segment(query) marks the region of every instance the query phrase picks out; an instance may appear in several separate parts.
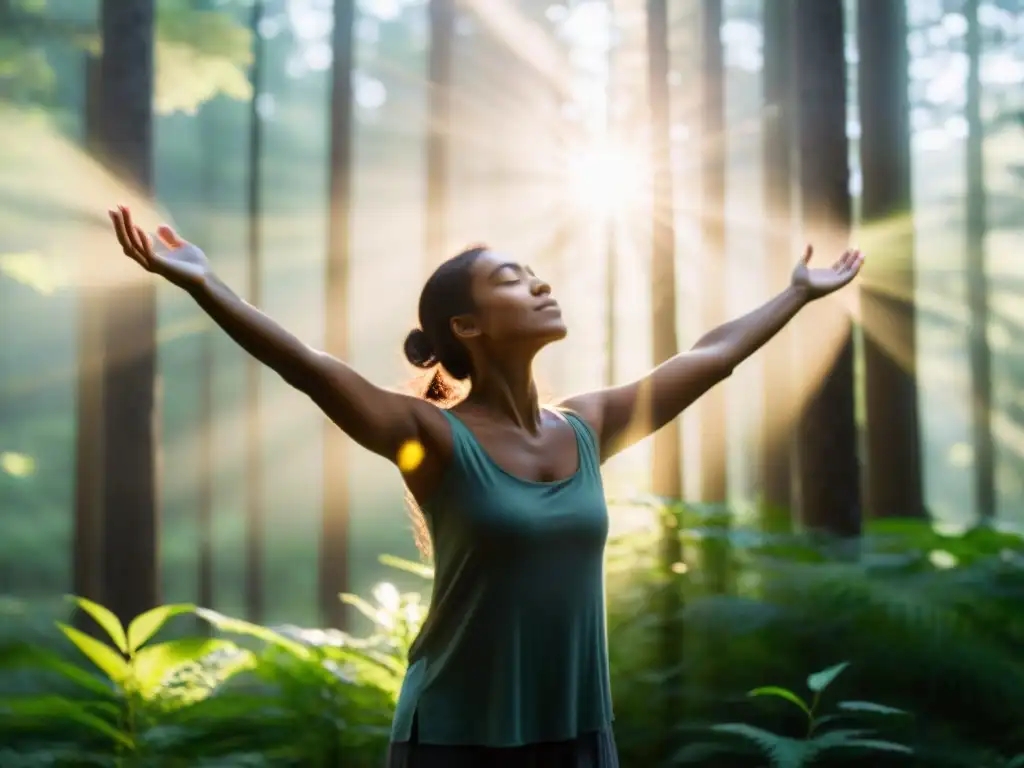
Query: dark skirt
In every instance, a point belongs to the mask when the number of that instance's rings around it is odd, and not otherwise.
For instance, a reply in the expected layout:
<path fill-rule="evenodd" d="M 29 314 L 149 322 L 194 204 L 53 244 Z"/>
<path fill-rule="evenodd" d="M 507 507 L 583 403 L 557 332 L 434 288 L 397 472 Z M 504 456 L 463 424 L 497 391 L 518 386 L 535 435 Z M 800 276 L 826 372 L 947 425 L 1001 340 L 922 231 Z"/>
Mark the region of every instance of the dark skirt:
<path fill-rule="evenodd" d="M 571 741 L 543 743 L 511 748 L 435 745 L 418 743 L 415 734 L 409 742 L 395 742 L 390 745 L 387 768 L 619 768 L 618 755 L 611 727 L 605 730 L 585 735 Z"/>

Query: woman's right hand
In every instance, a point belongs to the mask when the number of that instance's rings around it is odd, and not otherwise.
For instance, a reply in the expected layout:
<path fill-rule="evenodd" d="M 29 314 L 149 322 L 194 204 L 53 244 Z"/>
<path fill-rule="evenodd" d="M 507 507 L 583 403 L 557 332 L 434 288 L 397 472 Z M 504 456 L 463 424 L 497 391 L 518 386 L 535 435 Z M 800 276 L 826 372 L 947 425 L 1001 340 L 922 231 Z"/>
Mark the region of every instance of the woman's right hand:
<path fill-rule="evenodd" d="M 125 254 L 147 270 L 186 290 L 202 283 L 209 270 L 209 263 L 205 254 L 195 245 L 181 239 L 170 227 L 162 226 L 157 230 L 156 236 L 151 238 L 143 229 L 133 223 L 130 212 L 126 206 L 119 206 L 117 210 L 108 211 L 118 240 Z"/>

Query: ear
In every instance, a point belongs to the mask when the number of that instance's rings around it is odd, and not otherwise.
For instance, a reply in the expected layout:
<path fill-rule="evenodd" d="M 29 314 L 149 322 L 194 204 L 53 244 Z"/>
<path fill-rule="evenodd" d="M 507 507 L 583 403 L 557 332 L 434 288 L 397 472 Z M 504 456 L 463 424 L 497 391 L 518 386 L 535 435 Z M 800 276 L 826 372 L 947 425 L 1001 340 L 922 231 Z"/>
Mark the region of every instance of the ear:
<path fill-rule="evenodd" d="M 467 314 L 453 317 L 450 322 L 451 329 L 456 338 L 463 339 L 472 338 L 481 335 L 481 331 L 475 319 L 472 315 Z"/>

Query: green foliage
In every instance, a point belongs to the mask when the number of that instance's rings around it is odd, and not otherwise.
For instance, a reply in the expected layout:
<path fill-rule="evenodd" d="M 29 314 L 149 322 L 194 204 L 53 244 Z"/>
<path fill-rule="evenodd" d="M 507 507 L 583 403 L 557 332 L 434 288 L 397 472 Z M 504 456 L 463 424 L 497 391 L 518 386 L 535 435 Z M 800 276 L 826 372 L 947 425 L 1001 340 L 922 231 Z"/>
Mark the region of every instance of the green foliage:
<path fill-rule="evenodd" d="M 769 696 L 780 698 L 797 706 L 807 718 L 807 733 L 803 739 L 794 739 L 753 726 L 740 723 L 728 723 L 711 726 L 716 733 L 733 735 L 752 741 L 762 749 L 775 768 L 804 768 L 825 752 L 836 749 L 911 754 L 912 750 L 904 745 L 876 738 L 872 731 L 863 729 L 843 729 L 827 730 L 822 727 L 841 719 L 847 713 L 870 713 L 878 715 L 897 715 L 906 714 L 901 710 L 872 702 L 846 701 L 838 703 L 839 713 L 819 716 L 821 695 L 850 664 L 843 662 L 811 675 L 807 678 L 807 686 L 814 696 L 809 703 L 792 690 L 777 686 L 760 687 L 748 692 L 750 697 Z"/>
<path fill-rule="evenodd" d="M 609 630 L 617 736 L 624 765 L 690 765 L 740 768 L 868 765 L 937 768 L 1022 768 L 1024 741 L 1024 670 L 1016 652 L 1024 635 L 1016 615 L 1024 584 L 1017 554 L 1024 551 L 1019 538 L 983 529 L 944 536 L 919 523 L 883 525 L 862 540 L 855 555 L 831 542 L 756 532 L 734 525 L 722 530 L 715 568 L 728 567 L 730 594 L 707 585 L 697 557 L 686 574 L 661 572 L 659 532 L 641 532 L 611 543 L 608 562 Z M 67 753 L 85 755 L 77 764 L 176 765 L 376 765 L 383 754 L 406 663 L 406 654 L 424 615 L 425 596 L 380 583 L 368 598 L 340 597 L 371 622 L 364 636 L 291 626 L 265 627 L 213 611 L 184 605 L 156 608 L 123 627 L 102 607 L 80 599 L 75 603 L 108 638 L 103 642 L 64 625 L 65 646 L 52 649 L 15 642 L 0 649 L 0 683 L 12 675 L 32 673 L 31 691 L 2 698 L 3 716 L 13 724 L 0 764 L 18 765 L 45 752 L 54 765 Z M 159 641 L 164 621 L 192 612 L 213 629 L 218 636 Z M 677 526 L 685 547 L 700 550 L 704 531 L 680 508 Z M 421 564 L 383 557 L 387 565 L 430 581 L 432 572 Z M 672 667 L 664 667 L 666 625 L 681 633 Z M 664 616 L 667 589 L 682 590 L 681 616 Z M 665 720 L 666 691 L 676 696 L 677 721 Z M 956 563 L 932 555 L 936 550 L 955 554 Z"/>
<path fill-rule="evenodd" d="M 247 71 L 252 59 L 252 33 L 227 12 L 197 9 L 191 0 L 161 0 L 157 5 L 155 49 L 154 109 L 160 114 L 179 112 L 194 114 L 201 104 L 219 95 L 240 100 L 251 98 L 252 90 Z M 41 0 L 17 0 L 6 4 L 0 3 L 0 97 L 15 104 L 49 104 L 56 88 L 53 53 L 71 47 L 94 54 L 101 53 L 102 45 L 95 26 L 80 18 L 81 11 L 66 14 L 60 4 Z"/>

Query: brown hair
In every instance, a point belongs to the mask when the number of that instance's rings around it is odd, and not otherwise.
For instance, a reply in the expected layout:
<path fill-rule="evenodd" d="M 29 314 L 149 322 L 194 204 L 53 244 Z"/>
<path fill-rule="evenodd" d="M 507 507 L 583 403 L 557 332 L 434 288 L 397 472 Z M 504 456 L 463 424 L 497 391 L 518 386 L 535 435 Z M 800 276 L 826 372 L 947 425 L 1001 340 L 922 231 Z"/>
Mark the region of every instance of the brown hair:
<path fill-rule="evenodd" d="M 441 407 L 448 408 L 461 401 L 469 388 L 460 382 L 468 382 L 472 373 L 472 361 L 468 350 L 452 331 L 451 322 L 454 317 L 471 312 L 473 308 L 471 268 L 477 258 L 489 249 L 484 245 L 477 245 L 466 249 L 441 264 L 428 279 L 421 292 L 418 308 L 419 327 L 409 332 L 404 344 L 405 357 L 413 365 L 424 370 L 435 369 L 421 396 Z M 407 489 L 406 500 L 413 526 L 413 534 L 417 547 L 424 556 L 429 558 L 432 553 L 429 530 L 422 511 Z"/>

